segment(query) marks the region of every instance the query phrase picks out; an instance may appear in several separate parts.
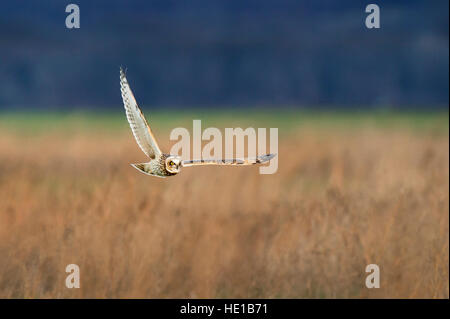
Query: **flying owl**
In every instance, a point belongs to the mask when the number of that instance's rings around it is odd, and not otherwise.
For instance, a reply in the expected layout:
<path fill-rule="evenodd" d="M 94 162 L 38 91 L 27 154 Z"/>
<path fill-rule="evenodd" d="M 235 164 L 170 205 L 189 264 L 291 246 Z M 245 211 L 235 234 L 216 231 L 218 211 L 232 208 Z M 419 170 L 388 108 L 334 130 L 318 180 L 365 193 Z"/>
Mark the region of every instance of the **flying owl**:
<path fill-rule="evenodd" d="M 135 99 L 122 68 L 120 68 L 120 78 L 121 92 L 127 119 L 137 143 L 144 153 L 150 158 L 150 162 L 131 164 L 132 166 L 143 173 L 150 175 L 164 178 L 169 176 L 173 176 L 179 173 L 182 167 L 202 165 L 250 165 L 263 163 L 272 159 L 277 154 L 267 154 L 253 158 L 233 159 L 228 160 L 226 159 L 204 159 L 182 160 L 180 156 L 162 153 L 150 128 L 146 120 Z"/>

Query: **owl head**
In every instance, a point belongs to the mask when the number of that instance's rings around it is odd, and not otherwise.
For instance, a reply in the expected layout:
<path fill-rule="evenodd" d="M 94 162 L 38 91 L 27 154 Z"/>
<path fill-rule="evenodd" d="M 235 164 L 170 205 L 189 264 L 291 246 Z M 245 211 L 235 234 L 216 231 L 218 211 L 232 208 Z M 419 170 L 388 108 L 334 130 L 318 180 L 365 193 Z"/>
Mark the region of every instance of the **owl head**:
<path fill-rule="evenodd" d="M 179 173 L 181 169 L 181 157 L 174 155 L 169 155 L 165 160 L 165 167 L 168 172 L 175 174 Z"/>

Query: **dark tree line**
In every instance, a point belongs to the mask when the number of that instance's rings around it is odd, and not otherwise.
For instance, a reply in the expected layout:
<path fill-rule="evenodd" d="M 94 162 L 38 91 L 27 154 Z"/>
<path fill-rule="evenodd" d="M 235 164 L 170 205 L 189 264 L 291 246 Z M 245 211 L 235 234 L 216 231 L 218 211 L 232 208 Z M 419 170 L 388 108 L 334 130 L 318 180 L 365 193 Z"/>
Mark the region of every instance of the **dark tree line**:
<path fill-rule="evenodd" d="M 364 27 L 365 1 L 298 1 L 242 0 L 214 1 L 210 0 L 172 1 L 77 1 L 81 11 L 81 29 L 69 30 L 65 28 L 65 3 L 55 0 L 43 2 L 25 0 L 0 3 L 0 109 L 33 108 L 115 107 L 120 104 L 118 74 L 119 66 L 127 67 L 130 81 L 141 104 L 187 106 L 239 106 L 260 105 L 264 106 L 385 107 L 448 107 L 449 68 L 448 23 L 448 1 L 380 1 L 381 15 L 381 29 L 369 30 Z"/>

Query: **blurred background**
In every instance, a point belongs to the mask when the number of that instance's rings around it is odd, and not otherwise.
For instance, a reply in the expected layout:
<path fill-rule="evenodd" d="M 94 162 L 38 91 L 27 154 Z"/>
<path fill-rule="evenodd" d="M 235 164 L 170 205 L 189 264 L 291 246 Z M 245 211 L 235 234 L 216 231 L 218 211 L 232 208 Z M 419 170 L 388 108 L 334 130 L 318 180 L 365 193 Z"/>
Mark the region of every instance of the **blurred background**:
<path fill-rule="evenodd" d="M 54 0 L 38 1 L 3 1 L 0 12 L 0 109 L 31 109 L 118 108 L 120 104 L 117 76 L 119 66 L 127 67 L 141 103 L 158 107 L 170 105 L 182 108 L 200 106 L 207 108 L 245 106 L 284 107 L 364 108 L 409 108 L 424 109 L 448 107 L 449 68 L 448 25 L 448 1 L 384 0 L 378 4 L 381 10 L 381 29 L 366 29 L 365 24 L 367 1 L 335 1 L 259 0 L 123 1 L 119 0 L 77 1 L 81 12 L 81 28 L 69 30 L 65 26 L 65 6 L 71 2 Z"/>
<path fill-rule="evenodd" d="M 73 1 L 80 6 L 81 28 L 68 30 L 65 25 L 67 0 L 0 2 L 0 298 L 449 298 L 449 36 L 448 1 L 250 0 Z M 279 128 L 277 173 L 261 176 L 257 167 L 217 167 L 187 168 L 175 177 L 160 179 L 140 174 L 128 164 L 147 160 L 135 142 L 125 117 L 119 87 L 119 66 L 127 67 L 129 83 L 164 152 L 171 150 L 170 131 L 179 126 L 192 130 L 192 119 L 202 119 L 202 127 Z M 365 7 L 371 2 L 380 6 L 381 29 L 367 29 Z M 80 265 L 81 289 L 66 289 L 66 265 Z M 380 266 L 381 289 L 368 289 L 365 285 L 367 264 Z"/>

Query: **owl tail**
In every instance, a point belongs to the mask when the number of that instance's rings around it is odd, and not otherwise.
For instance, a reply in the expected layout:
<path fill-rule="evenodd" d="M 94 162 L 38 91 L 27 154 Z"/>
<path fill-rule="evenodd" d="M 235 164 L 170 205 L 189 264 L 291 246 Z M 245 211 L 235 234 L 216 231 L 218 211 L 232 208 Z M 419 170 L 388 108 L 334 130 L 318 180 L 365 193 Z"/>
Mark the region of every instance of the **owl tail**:
<path fill-rule="evenodd" d="M 132 166 L 138 170 L 144 173 L 148 174 L 147 166 L 146 163 L 135 163 L 130 165 Z"/>
<path fill-rule="evenodd" d="M 167 177 L 158 174 L 152 173 L 150 167 L 149 163 L 136 163 L 130 165 L 132 166 L 141 172 L 147 175 L 163 178 Z"/>

